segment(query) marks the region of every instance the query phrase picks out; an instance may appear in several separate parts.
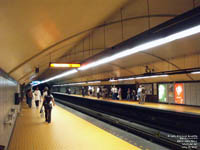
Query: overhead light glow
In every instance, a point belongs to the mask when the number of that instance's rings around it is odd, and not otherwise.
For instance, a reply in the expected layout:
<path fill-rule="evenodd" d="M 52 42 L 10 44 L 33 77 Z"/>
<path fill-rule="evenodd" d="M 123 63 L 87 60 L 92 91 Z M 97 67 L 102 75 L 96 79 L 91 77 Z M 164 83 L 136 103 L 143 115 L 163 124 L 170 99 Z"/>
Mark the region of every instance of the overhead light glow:
<path fill-rule="evenodd" d="M 57 79 L 62 78 L 62 77 L 70 75 L 76 73 L 77 71 L 78 70 L 74 69 L 63 73 L 50 78 L 43 81 L 40 83 L 44 83 Z"/>
<path fill-rule="evenodd" d="M 173 41 L 196 34 L 200 32 L 200 25 L 193 27 L 189 29 L 176 33 L 163 38 L 158 39 L 150 42 L 145 43 L 127 50 L 121 52 L 105 58 L 99 60 L 89 64 L 83 66 L 78 69 L 79 70 L 86 70 L 91 68 L 94 67 L 110 62 L 123 57 L 131 55 L 135 53 L 159 46 Z"/>
<path fill-rule="evenodd" d="M 197 72 L 191 72 L 191 74 L 200 74 L 200 71 L 195 71 Z"/>
<path fill-rule="evenodd" d="M 86 84 L 86 82 L 78 82 L 80 83 L 75 83 L 63 84 L 57 85 L 53 85 L 53 87 L 66 86 L 73 85 L 77 85 Z"/>
<path fill-rule="evenodd" d="M 136 78 L 125 78 L 123 79 L 118 79 L 118 81 L 125 81 L 130 80 L 134 80 Z"/>
<path fill-rule="evenodd" d="M 109 82 L 117 82 L 119 80 L 110 79 Z"/>
<path fill-rule="evenodd" d="M 86 83 L 88 83 L 88 84 L 101 83 L 101 81 L 90 81 Z"/>
<path fill-rule="evenodd" d="M 80 64 L 75 64 L 61 63 L 50 63 L 50 67 L 55 68 L 79 68 L 80 66 Z"/>
<path fill-rule="evenodd" d="M 163 77 L 167 77 L 169 75 L 154 75 L 150 76 L 137 77 L 134 79 L 140 79 L 153 78 Z"/>
<path fill-rule="evenodd" d="M 80 83 L 76 83 L 64 84 L 65 85 L 77 85 L 86 84 L 86 82 L 78 82 Z"/>
<path fill-rule="evenodd" d="M 147 50 L 164 44 L 174 41 L 178 39 L 184 38 L 195 34 L 200 33 L 200 25 L 198 25 L 196 26 L 179 32 L 159 39 L 142 44 L 138 46 L 136 46 L 130 49 L 125 50 L 121 52 L 108 57 L 106 57 L 102 59 L 96 61 L 80 67 L 78 70 L 85 70 L 101 65 L 115 60 L 121 58 L 131 55 L 138 52 Z M 62 74 L 61 74 L 43 81 L 41 82 L 43 83 L 63 77 L 77 72 L 77 70 L 72 70 Z M 139 77 L 135 78 L 138 79 L 150 78 L 159 77 L 164 77 L 168 75 L 161 75 L 159 76 Z M 110 80 L 110 82 L 114 82 L 117 80 Z"/>

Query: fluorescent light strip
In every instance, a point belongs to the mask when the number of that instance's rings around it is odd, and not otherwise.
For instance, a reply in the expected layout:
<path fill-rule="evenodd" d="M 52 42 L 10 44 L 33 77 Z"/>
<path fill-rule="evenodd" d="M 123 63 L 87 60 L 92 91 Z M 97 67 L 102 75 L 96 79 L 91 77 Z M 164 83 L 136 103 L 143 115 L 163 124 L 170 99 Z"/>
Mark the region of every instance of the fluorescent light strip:
<path fill-rule="evenodd" d="M 113 79 L 109 80 L 109 82 L 115 82 L 120 81 L 131 80 L 138 79 L 153 78 L 162 77 L 166 77 L 169 75 L 154 75 L 152 76 L 147 76 L 139 77 L 131 78 L 127 78 L 115 80 Z M 92 83 L 101 83 L 101 81 L 90 81 L 92 82 L 87 82 L 73 83 L 66 84 L 60 85 L 53 85 L 54 87 L 61 86 L 76 85 L 85 84 L 89 83 L 87 84 Z"/>
<path fill-rule="evenodd" d="M 63 85 L 75 85 L 86 84 L 86 82 L 79 82 L 81 83 L 77 83 L 65 84 Z"/>
<path fill-rule="evenodd" d="M 88 83 L 88 84 L 101 83 L 101 81 L 90 81 L 86 83 Z"/>
<path fill-rule="evenodd" d="M 108 81 L 110 82 L 117 82 L 119 80 L 115 80 L 111 79 L 111 80 Z"/>
<path fill-rule="evenodd" d="M 57 85 L 53 85 L 53 87 L 65 86 L 72 85 L 77 85 L 86 84 L 86 82 L 80 82 L 78 83 L 73 83 L 65 84 Z"/>
<path fill-rule="evenodd" d="M 200 71 L 195 71 L 197 72 L 191 72 L 191 74 L 200 74 Z"/>
<path fill-rule="evenodd" d="M 43 81 L 40 83 L 45 83 L 56 79 L 61 78 L 65 76 L 66 76 L 76 73 L 77 71 L 78 70 L 74 69 L 63 73 L 50 78 Z"/>
<path fill-rule="evenodd" d="M 137 77 L 134 79 L 140 79 L 153 78 L 163 77 L 167 77 L 169 75 L 152 75 L 154 76 L 149 76 Z"/>
<path fill-rule="evenodd" d="M 166 37 L 149 42 L 145 43 L 127 50 L 125 50 L 121 52 L 108 57 L 104 58 L 92 63 L 90 63 L 79 68 L 77 69 L 80 70 L 86 70 L 91 68 L 94 67 L 110 62 L 123 57 L 131 55 L 135 53 L 159 46 L 176 40 L 179 39 L 190 36 L 196 34 L 200 32 L 200 25 L 196 25 L 198 26 L 193 27 L 177 33 L 170 35 Z M 43 81 L 41 83 L 49 82 L 49 81 L 57 79 L 77 72 L 77 70 L 72 70 L 60 75 L 58 75 L 56 76 Z M 112 82 L 114 81 L 109 81 Z M 139 79 L 138 77 L 137 79 Z"/>
<path fill-rule="evenodd" d="M 121 52 L 112 56 L 104 58 L 92 63 L 86 65 L 79 68 L 78 70 L 86 70 L 90 68 L 94 67 L 110 62 L 123 57 L 128 56 L 135 53 L 159 46 L 176 40 L 179 39 L 196 34 L 200 32 L 200 25 L 199 25 L 192 28 L 179 32 L 163 38 L 149 42 L 146 43 Z"/>
<path fill-rule="evenodd" d="M 123 79 L 118 79 L 118 81 L 125 81 L 130 80 L 134 80 L 136 78 L 125 78 Z"/>

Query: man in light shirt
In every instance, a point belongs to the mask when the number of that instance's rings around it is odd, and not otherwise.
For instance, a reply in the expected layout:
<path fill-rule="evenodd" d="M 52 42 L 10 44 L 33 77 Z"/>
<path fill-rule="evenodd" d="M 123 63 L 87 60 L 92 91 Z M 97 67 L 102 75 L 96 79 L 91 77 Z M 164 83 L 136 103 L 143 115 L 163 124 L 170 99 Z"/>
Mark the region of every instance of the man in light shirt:
<path fill-rule="evenodd" d="M 33 94 L 34 95 L 35 103 L 36 107 L 38 108 L 39 107 L 39 103 L 41 100 L 41 93 L 38 87 L 36 87 L 36 89 Z"/>
<path fill-rule="evenodd" d="M 97 87 L 96 94 L 97 92 L 97 97 L 99 100 L 100 96 L 100 87 Z"/>

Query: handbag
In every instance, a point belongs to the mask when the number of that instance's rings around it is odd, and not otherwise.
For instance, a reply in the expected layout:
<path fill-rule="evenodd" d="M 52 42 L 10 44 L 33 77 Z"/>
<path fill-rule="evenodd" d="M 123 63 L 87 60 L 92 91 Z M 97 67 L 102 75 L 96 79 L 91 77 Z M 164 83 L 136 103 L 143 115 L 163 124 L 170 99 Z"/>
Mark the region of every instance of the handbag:
<path fill-rule="evenodd" d="M 40 117 L 43 118 L 44 116 L 43 106 L 42 108 L 41 106 L 40 113 Z"/>

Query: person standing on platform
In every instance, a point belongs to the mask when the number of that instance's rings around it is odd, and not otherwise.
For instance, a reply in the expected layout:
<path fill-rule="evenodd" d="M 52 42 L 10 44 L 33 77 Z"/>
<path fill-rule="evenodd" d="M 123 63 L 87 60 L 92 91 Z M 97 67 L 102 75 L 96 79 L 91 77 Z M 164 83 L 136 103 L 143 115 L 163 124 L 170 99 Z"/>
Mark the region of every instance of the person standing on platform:
<path fill-rule="evenodd" d="M 111 92 L 113 101 L 115 98 L 114 91 L 114 87 L 115 86 L 111 87 Z"/>
<path fill-rule="evenodd" d="M 88 95 L 91 96 L 92 94 L 92 87 L 90 85 L 88 88 Z"/>
<path fill-rule="evenodd" d="M 130 100 L 131 91 L 130 88 L 128 88 L 127 93 L 127 98 L 125 99 Z"/>
<path fill-rule="evenodd" d="M 140 85 L 137 91 L 137 100 L 139 101 L 139 105 L 141 102 L 141 97 L 142 85 Z"/>
<path fill-rule="evenodd" d="M 85 88 L 83 86 L 81 89 L 82 96 L 84 97 L 85 95 Z"/>
<path fill-rule="evenodd" d="M 146 95 L 146 90 L 144 86 L 142 86 L 141 93 L 141 104 L 144 104 L 145 103 Z"/>
<path fill-rule="evenodd" d="M 114 93 L 114 100 L 117 100 L 118 92 L 117 86 L 116 88 L 115 85 L 113 89 Z"/>
<path fill-rule="evenodd" d="M 32 104 L 33 94 L 31 89 L 29 89 L 27 95 L 27 100 L 29 108 L 33 107 L 32 106 Z"/>
<path fill-rule="evenodd" d="M 95 89 L 96 88 L 92 87 L 92 96 L 95 96 Z"/>
<path fill-rule="evenodd" d="M 39 106 L 39 102 L 41 102 L 41 93 L 38 87 L 36 87 L 36 89 L 33 94 L 34 94 L 35 102 L 35 103 L 37 110 Z"/>
<path fill-rule="evenodd" d="M 55 107 L 55 102 L 53 96 L 50 92 L 51 91 L 47 90 L 47 96 L 46 94 L 43 101 L 43 105 L 45 109 L 45 121 L 49 123 L 51 123 L 51 118 L 52 104 L 52 102 Z"/>
<path fill-rule="evenodd" d="M 97 97 L 99 100 L 100 96 L 100 87 L 97 87 Z"/>
<path fill-rule="evenodd" d="M 105 99 L 105 93 L 106 95 L 105 87 L 103 87 L 102 90 L 102 98 Z"/>
<path fill-rule="evenodd" d="M 132 93 L 132 98 L 134 102 L 136 99 L 136 92 L 133 88 Z"/>
<path fill-rule="evenodd" d="M 118 96 L 119 100 L 122 100 L 122 91 L 120 87 L 118 91 Z"/>

